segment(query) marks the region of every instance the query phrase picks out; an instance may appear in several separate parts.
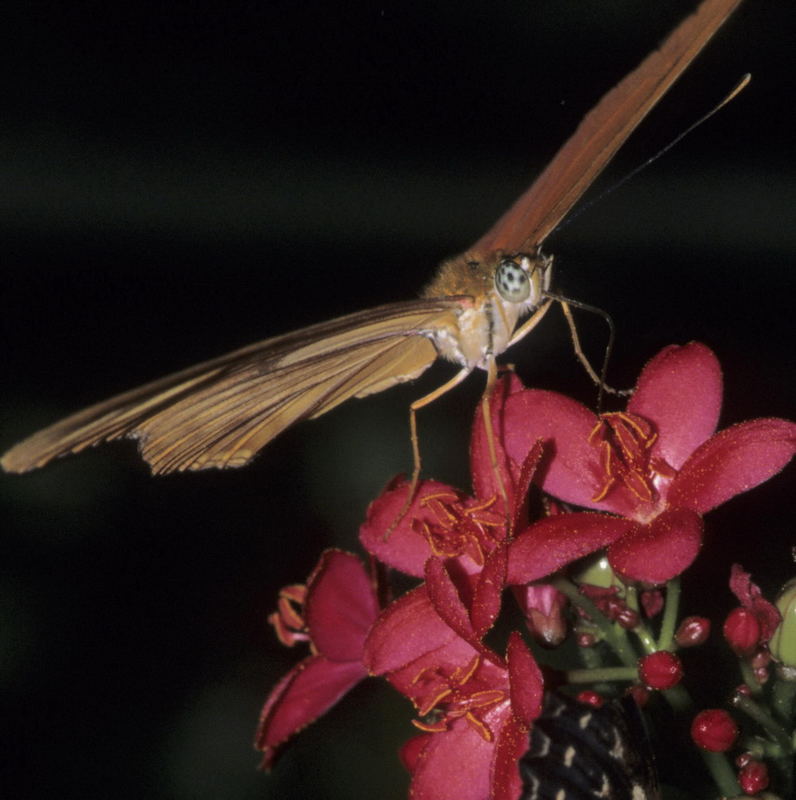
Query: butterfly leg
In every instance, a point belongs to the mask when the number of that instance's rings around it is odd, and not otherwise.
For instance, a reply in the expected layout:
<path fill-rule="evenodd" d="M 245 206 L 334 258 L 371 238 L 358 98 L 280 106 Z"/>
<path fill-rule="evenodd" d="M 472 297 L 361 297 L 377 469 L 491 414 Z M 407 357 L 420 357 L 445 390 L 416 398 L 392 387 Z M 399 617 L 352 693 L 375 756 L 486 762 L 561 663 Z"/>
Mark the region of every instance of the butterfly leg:
<path fill-rule="evenodd" d="M 552 304 L 552 300 L 546 299 L 521 326 L 514 331 L 511 338 L 506 346 L 506 349 L 519 341 L 534 329 L 543 318 Z"/>
<path fill-rule="evenodd" d="M 430 393 L 412 403 L 409 410 L 410 435 L 413 458 L 413 469 L 406 500 L 395 520 L 390 525 L 383 537 L 385 541 L 407 513 L 415 496 L 420 477 L 421 467 L 421 459 L 416 417 L 417 411 L 433 402 L 461 383 L 473 370 L 466 366 L 445 383 Z"/>
<path fill-rule="evenodd" d="M 501 466 L 498 462 L 496 442 L 490 409 L 490 398 L 497 379 L 497 365 L 494 356 L 489 358 L 487 369 L 487 384 L 481 399 L 481 408 L 490 460 L 491 467 L 498 489 L 503 500 L 507 523 L 507 530 L 510 531 L 511 521 L 511 508 Z"/>
<path fill-rule="evenodd" d="M 557 298 L 570 330 L 570 335 L 574 351 L 587 373 L 599 390 L 598 405 L 599 410 L 603 392 L 620 396 L 627 396 L 632 394 L 632 390 L 618 390 L 608 385 L 605 381 L 605 375 L 614 339 L 614 330 L 613 323 L 610 317 L 600 309 L 584 304 Z M 582 349 L 576 325 L 571 309 L 571 305 L 598 313 L 605 319 L 609 327 L 609 340 L 603 365 L 599 374 L 594 370 Z"/>

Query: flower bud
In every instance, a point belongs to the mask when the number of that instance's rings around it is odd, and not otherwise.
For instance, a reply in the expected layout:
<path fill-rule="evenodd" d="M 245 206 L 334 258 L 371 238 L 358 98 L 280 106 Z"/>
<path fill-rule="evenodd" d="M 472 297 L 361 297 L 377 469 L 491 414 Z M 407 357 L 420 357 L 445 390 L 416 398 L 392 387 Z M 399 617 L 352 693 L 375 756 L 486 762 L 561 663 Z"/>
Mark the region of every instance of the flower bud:
<path fill-rule="evenodd" d="M 738 736 L 738 729 L 733 719 L 726 711 L 719 709 L 710 709 L 699 712 L 695 717 L 691 726 L 691 735 L 693 740 L 700 748 L 713 752 L 723 752 L 731 748 Z"/>
<path fill-rule="evenodd" d="M 738 776 L 738 780 L 742 790 L 749 795 L 755 795 L 767 788 L 769 781 L 767 766 L 763 762 L 752 760 L 740 769 Z"/>
<path fill-rule="evenodd" d="M 711 627 L 710 620 L 704 617 L 696 616 L 690 616 L 683 619 L 678 627 L 677 631 L 674 638 L 678 646 L 685 648 L 703 644 L 709 636 Z"/>
<path fill-rule="evenodd" d="M 782 621 L 777 627 L 770 642 L 770 649 L 774 657 L 779 661 L 789 667 L 796 667 L 796 578 L 786 584 L 776 601 L 776 606 L 782 616 Z"/>
<path fill-rule="evenodd" d="M 579 584 L 586 584 L 603 588 L 607 588 L 621 584 L 617 578 L 606 556 L 602 556 L 592 561 L 583 569 L 574 576 L 575 582 Z"/>
<path fill-rule="evenodd" d="M 640 616 L 636 611 L 623 604 L 621 607 L 617 607 L 614 614 L 611 618 L 615 620 L 621 627 L 627 630 L 632 630 L 638 626 L 640 622 Z"/>
<path fill-rule="evenodd" d="M 650 619 L 654 618 L 663 608 L 664 603 L 663 599 L 663 595 L 660 589 L 645 590 L 641 592 L 640 597 L 641 604 L 644 610 L 646 617 Z"/>
<path fill-rule="evenodd" d="M 683 668 L 679 658 L 674 653 L 667 651 L 659 651 L 639 659 L 639 674 L 642 682 L 651 689 L 664 690 L 669 689 L 679 683 L 683 675 Z"/>
<path fill-rule="evenodd" d="M 746 656 L 754 652 L 760 640 L 761 630 L 758 619 L 751 610 L 741 607 L 736 607 L 726 618 L 723 629 L 724 636 L 733 651 L 739 656 Z"/>
<path fill-rule="evenodd" d="M 526 626 L 537 642 L 546 647 L 556 647 L 565 639 L 567 632 L 567 623 L 565 612 L 567 601 L 565 596 L 549 584 L 531 584 L 515 592 L 519 604 L 524 610 L 526 617 Z"/>

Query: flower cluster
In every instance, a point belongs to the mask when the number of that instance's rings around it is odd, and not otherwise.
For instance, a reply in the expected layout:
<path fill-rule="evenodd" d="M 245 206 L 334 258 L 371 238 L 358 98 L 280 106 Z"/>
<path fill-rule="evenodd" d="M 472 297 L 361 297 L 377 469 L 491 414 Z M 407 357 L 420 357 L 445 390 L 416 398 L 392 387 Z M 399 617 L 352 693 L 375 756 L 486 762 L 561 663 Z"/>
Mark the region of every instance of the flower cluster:
<path fill-rule="evenodd" d="M 703 514 L 781 471 L 796 451 L 796 424 L 777 419 L 759 419 L 716 432 L 722 395 L 721 371 L 713 353 L 701 344 L 665 348 L 644 368 L 626 410 L 598 415 L 563 395 L 524 388 L 513 374 L 501 378 L 488 400 L 489 426 L 479 408 L 471 436 L 472 495 L 433 480 L 420 481 L 407 507 L 409 484 L 397 479 L 372 503 L 359 537 L 372 562 L 369 572 L 354 554 L 327 550 L 306 585 L 286 588 L 271 621 L 284 643 L 309 642 L 311 652 L 270 691 L 255 740 L 267 768 L 290 737 L 323 713 L 365 676 L 381 676 L 414 704 L 418 734 L 405 743 L 400 756 L 411 775 L 410 796 L 438 800 L 516 800 L 524 794 L 517 763 L 528 748 L 528 733 L 541 712 L 545 684 L 622 683 L 640 701 L 659 690 L 679 709 L 684 708 L 683 665 L 675 650 L 702 644 L 711 632 L 709 619 L 691 615 L 678 624 L 677 579 L 694 562 L 703 544 Z M 758 688 L 772 656 L 768 647 L 782 616 L 738 566 L 729 583 L 740 604 L 726 619 L 724 635 Z M 501 639 L 495 626 L 508 598 L 513 598 L 531 638 L 545 648 L 556 648 L 572 633 L 583 661 L 564 672 L 540 666 L 543 651 L 515 629 Z M 702 750 L 727 750 L 738 733 L 725 711 L 703 711 L 692 729 Z M 383 605 L 377 564 L 416 578 L 415 588 Z M 743 788 L 763 785 L 759 766 L 770 752 L 762 744 L 739 766 Z M 714 774 L 723 792 L 739 788 L 732 776 Z M 542 498 L 540 514 L 529 514 L 529 492 Z M 579 692 L 594 705 L 602 701 L 594 691 Z"/>

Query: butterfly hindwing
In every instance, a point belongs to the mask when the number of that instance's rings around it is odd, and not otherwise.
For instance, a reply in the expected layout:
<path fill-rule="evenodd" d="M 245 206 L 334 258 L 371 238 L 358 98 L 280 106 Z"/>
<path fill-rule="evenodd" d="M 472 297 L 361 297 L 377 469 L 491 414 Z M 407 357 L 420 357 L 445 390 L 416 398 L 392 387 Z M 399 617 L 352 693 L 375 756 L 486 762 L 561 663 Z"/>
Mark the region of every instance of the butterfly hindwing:
<path fill-rule="evenodd" d="M 657 800 L 660 796 L 651 748 L 639 710 L 632 698 L 611 701 L 598 708 L 577 701 L 561 693 L 548 693 L 542 714 L 533 724 L 528 752 L 520 759 L 520 769 L 524 790 L 520 800 Z"/>

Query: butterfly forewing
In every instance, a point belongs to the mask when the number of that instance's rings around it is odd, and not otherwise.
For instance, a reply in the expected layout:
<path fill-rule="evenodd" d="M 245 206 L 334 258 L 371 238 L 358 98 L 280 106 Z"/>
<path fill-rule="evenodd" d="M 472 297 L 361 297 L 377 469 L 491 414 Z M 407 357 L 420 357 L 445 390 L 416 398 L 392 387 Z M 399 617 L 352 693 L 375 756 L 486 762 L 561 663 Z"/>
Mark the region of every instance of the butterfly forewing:
<path fill-rule="evenodd" d="M 649 55 L 639 66 L 603 97 L 583 119 L 574 133 L 530 187 L 472 248 L 474 252 L 501 250 L 508 252 L 534 252 L 560 222 L 596 178 L 637 126 L 681 74 L 742 0 L 707 0 L 670 35 L 660 48 Z"/>
<path fill-rule="evenodd" d="M 41 466 L 54 458 L 105 441 L 128 436 L 137 438 L 144 457 L 156 473 L 219 466 L 241 466 L 287 426 L 303 418 L 320 416 L 350 397 L 364 395 L 419 376 L 438 356 L 427 334 L 451 324 L 459 298 L 444 298 L 389 304 L 257 343 L 117 396 L 71 416 L 21 442 L 6 453 L 1 461 L 5 470 L 21 472 Z"/>

